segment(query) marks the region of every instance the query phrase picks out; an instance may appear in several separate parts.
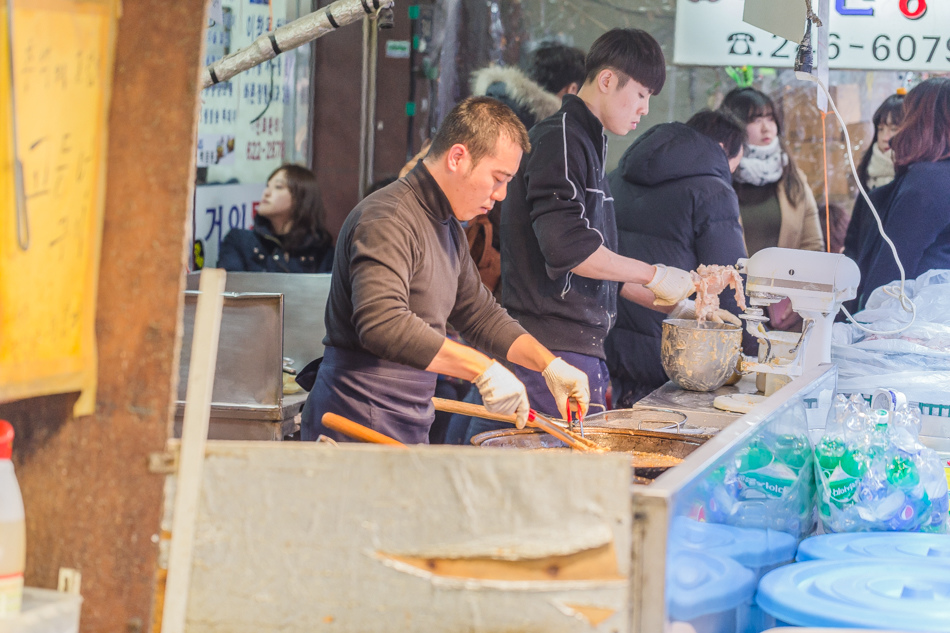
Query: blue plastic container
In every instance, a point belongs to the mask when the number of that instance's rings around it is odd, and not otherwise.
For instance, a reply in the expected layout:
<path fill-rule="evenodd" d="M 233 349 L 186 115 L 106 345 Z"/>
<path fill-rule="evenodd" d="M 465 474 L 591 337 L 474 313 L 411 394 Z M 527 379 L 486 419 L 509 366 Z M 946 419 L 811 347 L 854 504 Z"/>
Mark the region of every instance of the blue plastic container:
<path fill-rule="evenodd" d="M 681 549 L 697 551 L 730 558 L 753 571 L 757 578 L 775 566 L 793 561 L 796 553 L 797 541 L 795 537 L 786 533 L 769 529 L 747 528 L 700 522 L 684 517 L 677 517 L 674 521 L 670 534 L 669 547 L 673 551 Z"/>
<path fill-rule="evenodd" d="M 765 575 L 760 582 L 756 598 L 757 605 L 775 619 L 778 626 L 865 628 L 944 633 L 950 630 L 950 565 L 918 560 L 897 561 L 853 558 L 844 563 L 840 560 L 811 561 L 784 566 Z"/>
<path fill-rule="evenodd" d="M 753 572 L 729 558 L 685 550 L 670 552 L 668 563 L 666 591 L 667 597 L 667 614 L 671 621 L 689 623 L 697 633 L 735 633 L 745 627 L 755 591 L 756 581 Z"/>
<path fill-rule="evenodd" d="M 857 558 L 930 560 L 950 565 L 950 535 L 896 532 L 868 532 L 864 533 L 846 533 L 819 535 L 804 540 L 800 543 L 796 560 L 800 562 L 812 560 L 839 560 Z"/>

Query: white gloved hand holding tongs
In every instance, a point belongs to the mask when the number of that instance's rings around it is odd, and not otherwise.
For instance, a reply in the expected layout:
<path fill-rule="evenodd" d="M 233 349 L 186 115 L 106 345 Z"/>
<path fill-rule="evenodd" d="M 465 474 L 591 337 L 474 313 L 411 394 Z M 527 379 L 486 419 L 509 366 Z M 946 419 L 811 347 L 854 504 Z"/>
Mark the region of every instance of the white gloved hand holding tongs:
<path fill-rule="evenodd" d="M 588 378 L 585 373 L 569 364 L 558 356 L 541 372 L 553 397 L 563 420 L 570 420 L 569 413 L 566 408 L 569 399 L 575 400 L 579 408 L 579 413 L 581 417 L 585 416 L 588 410 L 590 401 L 590 391 Z"/>

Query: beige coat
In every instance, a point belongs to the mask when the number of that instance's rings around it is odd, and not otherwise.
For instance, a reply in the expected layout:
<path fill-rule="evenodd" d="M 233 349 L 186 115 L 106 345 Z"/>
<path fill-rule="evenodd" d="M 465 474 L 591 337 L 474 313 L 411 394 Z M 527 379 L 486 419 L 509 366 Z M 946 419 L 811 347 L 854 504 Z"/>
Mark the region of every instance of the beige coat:
<path fill-rule="evenodd" d="M 804 187 L 804 199 L 797 205 L 793 205 L 787 196 L 783 181 L 778 182 L 777 192 L 781 211 L 781 226 L 777 247 L 817 251 L 825 250 L 817 204 L 804 172 L 798 168 L 798 174 Z"/>

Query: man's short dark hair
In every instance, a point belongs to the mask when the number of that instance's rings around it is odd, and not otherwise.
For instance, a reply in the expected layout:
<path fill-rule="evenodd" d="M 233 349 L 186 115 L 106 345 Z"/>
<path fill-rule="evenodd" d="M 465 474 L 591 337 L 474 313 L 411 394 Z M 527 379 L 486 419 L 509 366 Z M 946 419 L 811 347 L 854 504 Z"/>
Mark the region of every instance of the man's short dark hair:
<path fill-rule="evenodd" d="M 685 124 L 717 142 L 721 143 L 729 160 L 736 157 L 746 141 L 747 134 L 745 125 L 730 113 L 722 111 L 713 111 L 708 109 L 697 112 Z"/>
<path fill-rule="evenodd" d="M 548 92 L 556 94 L 573 83 L 577 83 L 578 87 L 583 84 L 585 77 L 585 56 L 582 50 L 555 42 L 543 42 L 531 54 L 527 71 L 528 77 L 537 83 Z"/>
<path fill-rule="evenodd" d="M 623 87 L 629 79 L 635 80 L 650 90 L 653 95 L 659 94 L 666 80 L 665 58 L 659 43 L 648 33 L 640 29 L 616 28 L 601 35 L 591 47 L 587 55 L 585 65 L 586 74 L 584 83 L 594 81 L 601 71 L 608 68 L 617 71 L 621 74 L 619 87 Z"/>
<path fill-rule="evenodd" d="M 427 156 L 440 157 L 456 144 L 462 144 L 467 148 L 474 165 L 486 156 L 493 155 L 500 137 L 504 136 L 519 146 L 524 153 L 530 152 L 530 144 L 527 131 L 522 123 L 511 109 L 500 101 L 493 98 L 480 96 L 468 98 L 458 103 L 449 113 L 443 121 L 433 140 Z"/>

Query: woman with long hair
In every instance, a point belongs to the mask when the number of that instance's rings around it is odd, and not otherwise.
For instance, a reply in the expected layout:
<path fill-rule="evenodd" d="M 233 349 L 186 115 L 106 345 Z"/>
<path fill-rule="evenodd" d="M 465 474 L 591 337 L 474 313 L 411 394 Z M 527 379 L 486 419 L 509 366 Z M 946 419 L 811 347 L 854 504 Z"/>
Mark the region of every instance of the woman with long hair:
<path fill-rule="evenodd" d="M 866 191 L 885 185 L 892 181 L 895 175 L 893 152 L 890 147 L 890 140 L 897 132 L 903 120 L 903 105 L 906 92 L 900 88 L 897 93 L 888 97 L 877 109 L 872 118 L 874 133 L 870 146 L 866 152 L 857 168 L 858 175 L 862 185 Z"/>
<path fill-rule="evenodd" d="M 816 201 L 803 172 L 797 168 L 794 158 L 787 150 L 783 136 L 780 115 L 771 98 L 759 90 L 752 88 L 738 88 L 728 92 L 720 108 L 728 111 L 746 125 L 747 139 L 744 155 L 734 175 L 734 185 L 738 197 L 747 247 L 750 256 L 762 249 L 773 246 L 807 250 L 823 250 L 823 243 Z"/>
<path fill-rule="evenodd" d="M 269 177 L 255 216 L 253 229 L 231 229 L 222 242 L 217 266 L 230 271 L 308 273 L 330 272 L 332 266 L 333 253 L 332 238 L 324 227 L 325 214 L 316 177 L 308 168 L 292 164 L 286 164 L 277 168 Z"/>
<path fill-rule="evenodd" d="M 724 98 L 721 109 L 731 114 L 745 124 L 747 136 L 743 157 L 733 177 L 733 185 L 737 194 L 744 236 L 749 256 L 765 248 L 772 247 L 820 251 L 824 249 L 824 245 L 816 201 L 804 174 L 797 166 L 784 141 L 780 113 L 771 98 L 759 90 L 750 87 L 733 89 Z M 787 299 L 768 307 L 772 327 L 782 330 L 796 329 L 800 323 L 800 317 L 791 308 Z"/>
<path fill-rule="evenodd" d="M 941 77 L 926 80 L 910 91 L 904 101 L 904 120 L 899 130 L 889 142 L 893 150 L 896 177 L 893 182 L 872 191 L 869 196 L 880 216 L 885 231 L 894 243 L 908 280 L 936 268 L 950 268 L 950 78 Z M 890 248 L 884 241 L 863 197 L 859 197 L 854 210 L 844 252 L 857 262 L 861 272 L 856 309 L 863 309 L 872 290 L 901 278 Z"/>

